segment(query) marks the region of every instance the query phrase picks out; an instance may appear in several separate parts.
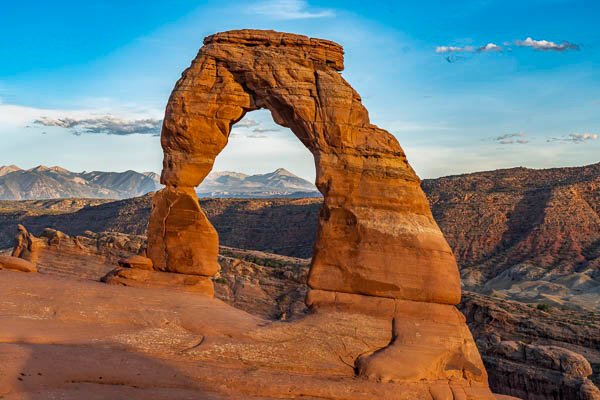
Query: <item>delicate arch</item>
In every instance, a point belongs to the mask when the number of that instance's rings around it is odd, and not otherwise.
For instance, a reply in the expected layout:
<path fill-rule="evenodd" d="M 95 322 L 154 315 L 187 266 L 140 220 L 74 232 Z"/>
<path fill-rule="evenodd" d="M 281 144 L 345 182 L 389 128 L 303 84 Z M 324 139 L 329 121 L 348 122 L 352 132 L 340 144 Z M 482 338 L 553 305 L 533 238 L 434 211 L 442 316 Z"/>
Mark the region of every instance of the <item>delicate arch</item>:
<path fill-rule="evenodd" d="M 418 178 L 408 163 L 403 151 L 393 136 L 372 124 L 358 94 L 340 75 L 343 65 L 343 49 L 333 42 L 296 35 L 265 31 L 244 30 L 221 33 L 208 37 L 196 58 L 177 83 L 168 103 L 161 138 L 164 155 L 162 182 L 167 187 L 155 195 L 148 233 L 148 255 L 158 270 L 210 276 L 217 272 L 218 237 L 216 232 L 199 207 L 194 190 L 209 173 L 218 154 L 226 146 L 231 127 L 249 111 L 264 108 L 270 110 L 276 123 L 289 128 L 313 154 L 317 173 L 316 184 L 324 197 L 309 280 L 313 298 L 327 297 L 327 293 L 346 293 L 450 304 L 459 303 L 460 287 L 458 271 L 452 252 L 433 218 Z"/>

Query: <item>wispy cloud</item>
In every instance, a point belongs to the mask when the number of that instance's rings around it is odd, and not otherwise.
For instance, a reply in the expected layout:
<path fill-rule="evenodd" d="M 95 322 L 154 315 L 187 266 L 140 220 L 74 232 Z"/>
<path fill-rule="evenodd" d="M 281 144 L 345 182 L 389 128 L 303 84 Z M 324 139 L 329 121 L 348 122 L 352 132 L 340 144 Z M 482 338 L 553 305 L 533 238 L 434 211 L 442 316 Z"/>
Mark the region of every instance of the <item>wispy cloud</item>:
<path fill-rule="evenodd" d="M 463 52 L 470 52 L 474 50 L 474 47 L 470 46 L 463 47 L 453 46 L 438 46 L 435 51 L 438 53 L 442 54 L 446 53 Z"/>
<path fill-rule="evenodd" d="M 514 45 L 518 47 L 524 47 L 544 51 L 552 51 L 561 52 L 571 50 L 580 50 L 580 46 L 576 44 L 566 41 L 560 43 L 544 40 L 536 40 L 528 36 L 525 40 L 518 40 L 514 42 L 503 42 L 503 46 L 498 45 L 495 43 L 491 42 L 479 47 L 473 46 L 450 46 L 452 45 L 438 46 L 435 48 L 435 52 L 439 54 L 450 54 L 445 58 L 448 62 L 452 63 L 465 60 L 465 57 L 458 54 L 463 53 L 482 53 L 511 51 L 510 46 Z"/>
<path fill-rule="evenodd" d="M 250 128 L 259 126 L 260 124 L 259 122 L 253 119 L 248 118 L 244 118 L 238 122 L 233 126 L 237 127 Z"/>
<path fill-rule="evenodd" d="M 462 47 L 458 46 L 440 46 L 436 47 L 436 53 L 444 54 L 445 53 L 462 53 L 460 52 L 469 53 L 494 52 L 502 51 L 502 47 L 499 46 L 494 43 L 489 43 L 480 47 L 470 46 L 466 46 Z"/>
<path fill-rule="evenodd" d="M 264 134 L 258 133 L 252 133 L 245 136 L 248 138 L 256 139 L 260 139 L 267 138 L 268 136 Z"/>
<path fill-rule="evenodd" d="M 60 118 L 42 117 L 33 121 L 33 124 L 50 127 L 58 127 L 68 129 L 75 135 L 88 134 L 125 135 L 138 134 L 148 134 L 159 137 L 163 120 L 150 118 L 140 119 L 129 119 L 119 118 L 109 115 L 102 116 L 85 118 L 78 118 L 68 117 Z"/>
<path fill-rule="evenodd" d="M 493 138 L 492 140 L 498 143 L 503 145 L 520 144 L 525 144 L 529 143 L 526 133 L 512 133 L 510 134 L 506 134 L 499 136 Z"/>
<path fill-rule="evenodd" d="M 309 19 L 331 17 L 335 16 L 334 10 L 328 9 L 321 9 L 311 8 L 307 2 L 303 0 L 266 0 L 253 4 L 249 9 L 250 14 L 251 13 L 263 15 L 273 19 L 286 20 Z"/>
<path fill-rule="evenodd" d="M 556 51 L 560 52 L 570 50 L 579 50 L 580 46 L 571 42 L 565 41 L 559 44 L 551 41 L 543 40 L 536 40 L 528 36 L 525 40 L 517 40 L 515 43 L 516 46 L 534 48 L 532 49 L 547 51 Z"/>
<path fill-rule="evenodd" d="M 561 137 L 556 137 L 547 139 L 547 142 L 554 142 L 573 143 L 578 144 L 587 142 L 593 140 L 598 140 L 599 135 L 594 133 L 572 133 L 568 135 Z"/>
<path fill-rule="evenodd" d="M 263 133 L 274 132 L 278 132 L 281 130 L 278 128 L 256 128 L 252 130 L 254 131 L 252 132 L 257 133 Z"/>

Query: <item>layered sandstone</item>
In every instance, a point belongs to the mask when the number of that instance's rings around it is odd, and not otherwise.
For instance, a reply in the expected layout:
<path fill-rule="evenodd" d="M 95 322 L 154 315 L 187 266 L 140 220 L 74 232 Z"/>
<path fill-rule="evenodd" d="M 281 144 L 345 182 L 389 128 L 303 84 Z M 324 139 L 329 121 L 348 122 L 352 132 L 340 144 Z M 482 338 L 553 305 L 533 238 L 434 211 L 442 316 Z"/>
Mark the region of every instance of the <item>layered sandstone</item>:
<path fill-rule="evenodd" d="M 159 270 L 205 275 L 216 268 L 216 232 L 196 209 L 186 211 L 197 216 L 192 225 L 172 234 L 164 218 L 169 206 L 162 197 L 175 195 L 182 203 L 192 188 L 200 184 L 210 171 L 216 157 L 226 144 L 231 127 L 248 112 L 260 108 L 268 108 L 277 123 L 290 128 L 315 157 L 317 172 L 317 186 L 325 198 L 319 221 L 319 230 L 309 283 L 315 289 L 451 304 L 458 303 L 460 296 L 459 276 L 451 251 L 434 221 L 416 175 L 409 165 L 401 148 L 393 136 L 371 124 L 359 96 L 339 73 L 343 68 L 343 49 L 332 42 L 276 32 L 244 30 L 221 33 L 207 38 L 197 57 L 178 82 L 167 105 L 161 140 L 165 155 L 162 181 L 168 188 L 157 196 L 149 227 L 149 254 Z M 194 241 L 193 266 L 165 256 L 174 246 L 190 247 Z M 169 216 L 175 225 L 181 222 L 178 216 Z M 202 241 L 195 239 L 199 231 L 204 231 Z M 422 290 L 425 281 L 431 289 Z"/>
<path fill-rule="evenodd" d="M 392 339 L 386 344 L 354 356 L 351 362 L 360 375 L 379 382 L 428 383 L 433 398 L 464 398 L 466 388 L 477 388 L 477 398 L 490 398 L 485 369 L 464 320 L 454 306 L 461 300 L 458 269 L 450 248 L 433 218 L 418 178 L 408 163 L 403 151 L 394 136 L 372 124 L 358 94 L 340 75 L 343 65 L 343 49 L 333 42 L 271 31 L 242 30 L 220 33 L 206 38 L 198 55 L 176 84 L 167 106 L 161 138 L 164 155 L 161 182 L 167 187 L 155 195 L 148 230 L 148 255 L 157 271 L 210 277 L 218 271 L 218 236 L 197 202 L 194 190 L 210 172 L 217 156 L 226 146 L 231 129 L 247 112 L 261 108 L 269 109 L 276 123 L 289 128 L 314 156 L 317 173 L 316 185 L 324 197 L 308 282 L 311 290 L 307 303 L 320 316 L 342 312 L 348 315 L 369 315 L 382 321 Z"/>

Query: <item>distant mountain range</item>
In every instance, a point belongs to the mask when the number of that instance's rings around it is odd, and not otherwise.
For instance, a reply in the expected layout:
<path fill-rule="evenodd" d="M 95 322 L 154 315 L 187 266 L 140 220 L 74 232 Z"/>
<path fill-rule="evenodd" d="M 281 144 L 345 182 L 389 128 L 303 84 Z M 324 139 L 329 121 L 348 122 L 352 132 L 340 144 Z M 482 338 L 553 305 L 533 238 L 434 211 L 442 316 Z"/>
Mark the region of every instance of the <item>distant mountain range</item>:
<path fill-rule="evenodd" d="M 264 174 L 248 175 L 237 172 L 213 172 L 206 178 L 197 190 L 199 197 L 238 198 L 284 197 L 300 198 L 321 196 L 314 184 L 293 174 L 283 168 L 279 168 L 273 172 Z"/>
<path fill-rule="evenodd" d="M 52 167 L 40 166 L 25 170 L 13 165 L 0 167 L 0 200 L 28 200 L 74 198 L 124 199 L 143 195 L 161 188 L 160 176 L 153 172 L 138 172 L 134 171 L 116 172 L 105 172 L 97 171 L 76 173 L 57 166 Z M 238 198 L 283 197 L 320 197 L 319 193 L 314 185 L 284 169 L 280 168 L 271 173 L 254 175 L 232 172 L 212 172 L 198 189 L 198 196 L 203 197 L 234 197 Z"/>
<path fill-rule="evenodd" d="M 66 198 L 87 198 L 120 199 L 138 196 L 157 190 L 160 186 L 154 173 L 141 173 L 133 171 L 117 172 L 103 172 L 97 171 L 76 173 L 57 166 L 52 167 L 40 166 L 25 170 L 13 165 L 0 167 L 0 200 L 28 200 Z"/>

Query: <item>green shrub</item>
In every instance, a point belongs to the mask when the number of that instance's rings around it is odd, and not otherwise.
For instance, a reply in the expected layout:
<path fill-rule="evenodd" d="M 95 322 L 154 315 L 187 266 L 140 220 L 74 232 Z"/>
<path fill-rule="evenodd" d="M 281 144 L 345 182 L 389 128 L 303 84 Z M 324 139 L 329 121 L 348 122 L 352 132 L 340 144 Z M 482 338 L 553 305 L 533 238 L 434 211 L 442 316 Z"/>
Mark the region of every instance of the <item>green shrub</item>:
<path fill-rule="evenodd" d="M 541 304 L 537 304 L 536 308 L 539 310 L 546 312 L 549 312 L 551 308 L 550 305 L 542 303 Z"/>

